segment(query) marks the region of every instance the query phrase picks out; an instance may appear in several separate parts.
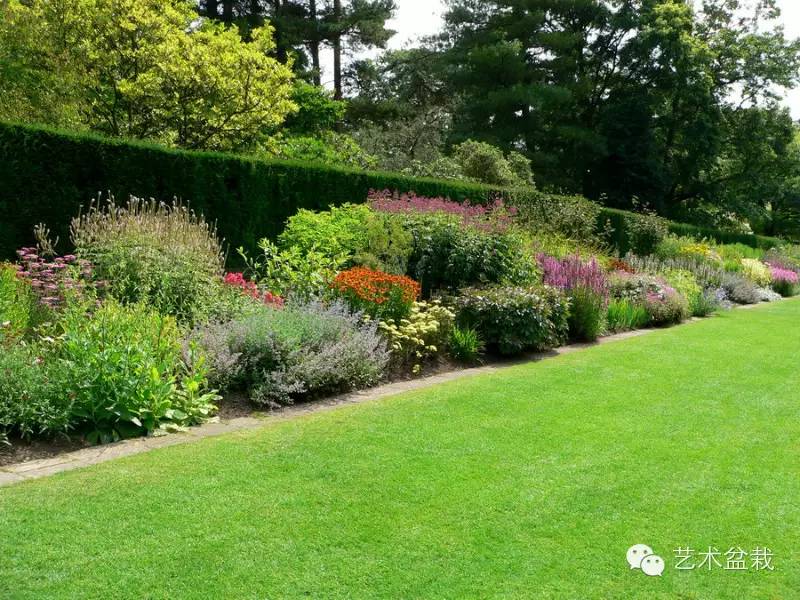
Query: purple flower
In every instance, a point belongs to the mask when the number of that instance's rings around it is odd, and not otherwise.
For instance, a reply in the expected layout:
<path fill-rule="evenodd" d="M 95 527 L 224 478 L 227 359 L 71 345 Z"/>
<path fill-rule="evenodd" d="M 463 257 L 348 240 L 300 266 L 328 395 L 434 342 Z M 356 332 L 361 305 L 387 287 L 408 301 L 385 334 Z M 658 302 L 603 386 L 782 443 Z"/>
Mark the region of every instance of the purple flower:
<path fill-rule="evenodd" d="M 540 254 L 537 259 L 543 271 L 543 280 L 546 285 L 569 291 L 579 288 L 589 289 L 603 298 L 608 298 L 608 284 L 605 274 L 594 257 L 585 263 L 578 254 L 560 260 L 551 256 Z"/>

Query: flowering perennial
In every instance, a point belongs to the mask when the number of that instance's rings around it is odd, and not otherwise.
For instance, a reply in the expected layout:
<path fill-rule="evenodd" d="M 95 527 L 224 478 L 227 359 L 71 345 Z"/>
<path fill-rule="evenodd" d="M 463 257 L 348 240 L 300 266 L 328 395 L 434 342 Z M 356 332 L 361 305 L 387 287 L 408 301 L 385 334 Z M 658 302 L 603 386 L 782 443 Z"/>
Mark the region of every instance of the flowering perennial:
<path fill-rule="evenodd" d="M 385 213 L 398 214 L 417 214 L 434 213 L 447 214 L 459 217 L 464 224 L 486 231 L 502 232 L 508 228 L 517 214 L 517 209 L 513 207 L 507 207 L 501 199 L 496 199 L 489 205 L 472 204 L 468 201 L 460 203 L 441 197 L 433 198 L 417 196 L 413 194 L 407 194 L 399 195 L 386 191 L 381 192 L 371 191 L 368 197 L 369 204 L 374 210 Z"/>
<path fill-rule="evenodd" d="M 20 263 L 18 267 L 17 276 L 29 282 L 33 291 L 40 303 L 50 308 L 59 308 L 63 306 L 67 294 L 73 291 L 79 291 L 83 289 L 85 280 L 90 280 L 92 276 L 92 265 L 87 261 L 78 259 L 73 255 L 67 255 L 47 260 L 39 254 L 36 248 L 27 247 L 17 251 Z M 95 282 L 96 286 L 101 287 L 103 282 Z"/>
<path fill-rule="evenodd" d="M 406 276 L 389 274 L 363 267 L 356 267 L 339 273 L 331 284 L 332 289 L 348 301 L 353 309 L 362 311 L 374 317 L 385 318 L 405 318 L 409 313 L 413 303 L 419 296 L 421 291 L 420 284 Z"/>
<path fill-rule="evenodd" d="M 261 293 L 257 286 L 254 282 L 248 280 L 239 272 L 226 274 L 223 281 L 229 286 L 240 288 L 244 294 L 250 296 L 267 304 L 278 306 L 283 306 L 284 302 L 283 298 L 268 291 Z"/>
<path fill-rule="evenodd" d="M 588 262 L 584 262 L 579 255 L 570 256 L 561 260 L 541 253 L 538 257 L 538 261 L 543 271 L 543 282 L 547 285 L 569 291 L 579 288 L 588 289 L 605 299 L 608 295 L 608 283 L 601 267 L 594 257 Z"/>
<path fill-rule="evenodd" d="M 783 282 L 794 285 L 798 283 L 800 279 L 797 273 L 793 271 L 773 265 L 771 267 L 771 275 L 772 281 L 776 283 Z"/>

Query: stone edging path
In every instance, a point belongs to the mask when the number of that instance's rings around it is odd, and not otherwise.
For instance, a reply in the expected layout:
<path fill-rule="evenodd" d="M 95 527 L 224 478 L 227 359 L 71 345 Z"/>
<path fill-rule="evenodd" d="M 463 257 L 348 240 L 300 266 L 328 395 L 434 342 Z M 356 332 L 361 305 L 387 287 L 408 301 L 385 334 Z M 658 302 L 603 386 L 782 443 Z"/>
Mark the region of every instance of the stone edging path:
<path fill-rule="evenodd" d="M 326 399 L 289 406 L 256 416 L 235 418 L 190 428 L 184 432 L 151 437 L 135 438 L 114 443 L 68 452 L 51 458 L 32 460 L 0 467 L 0 487 L 105 462 L 113 459 L 137 454 L 159 448 L 181 444 L 238 431 L 257 429 L 276 421 L 336 408 L 342 406 L 373 401 L 410 391 L 422 389 L 442 383 L 499 371 L 510 367 L 559 356 L 599 345 L 649 334 L 660 329 L 644 329 L 602 337 L 595 343 L 573 344 L 542 353 L 528 354 L 520 359 L 471 368 L 456 370 L 417 379 L 395 382 L 360 391 L 343 394 Z M 754 308 L 759 304 L 739 308 Z M 691 319 L 691 323 L 703 319 Z"/>

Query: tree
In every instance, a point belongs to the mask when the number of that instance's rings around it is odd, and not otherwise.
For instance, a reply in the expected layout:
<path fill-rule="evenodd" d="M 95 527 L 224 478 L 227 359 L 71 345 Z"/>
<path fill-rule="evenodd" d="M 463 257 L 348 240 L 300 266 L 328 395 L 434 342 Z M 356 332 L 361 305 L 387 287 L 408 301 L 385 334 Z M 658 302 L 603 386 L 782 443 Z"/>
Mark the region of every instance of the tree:
<path fill-rule="evenodd" d="M 727 125 L 752 106 L 771 111 L 776 88 L 797 83 L 800 43 L 786 40 L 775 20 L 779 13 L 774 0 L 757 0 L 745 14 L 740 0 L 569 0 L 447 0 L 446 29 L 442 36 L 449 62 L 449 88 L 458 99 L 450 141 L 478 138 L 507 150 L 518 149 L 532 158 L 538 181 L 552 188 L 581 192 L 594 197 L 605 196 L 622 207 L 637 196 L 666 215 L 674 213 L 708 192 L 707 174 L 715 169 L 729 143 L 739 143 Z M 760 203 L 755 190 L 749 200 L 751 207 Z M 726 196 L 720 192 L 708 201 L 723 202 Z"/>
<path fill-rule="evenodd" d="M 296 108 L 291 100 L 293 75 L 290 68 L 267 56 L 275 48 L 269 25 L 250 31 L 251 43 L 244 43 L 237 31 L 209 22 L 197 22 L 193 5 L 183 0 L 66 0 L 59 2 L 10 0 L 2 9 L 11 26 L 0 28 L 0 49 L 25 39 L 36 47 L 27 47 L 15 69 L 37 85 L 26 87 L 4 78 L 0 83 L 1 88 L 12 87 L 23 103 L 31 106 L 50 123 L 57 125 L 79 125 L 108 134 L 155 140 L 182 147 L 198 149 L 244 149 L 256 146 Z M 67 84 L 62 91 L 65 97 L 48 99 L 54 103 L 64 103 L 77 117 L 60 114 L 55 108 L 48 115 L 40 108 L 39 82 L 48 80 L 48 72 L 56 72 Z M 27 33 L 20 36 L 18 27 L 25 26 Z"/>
<path fill-rule="evenodd" d="M 299 75 L 307 78 L 316 85 L 321 85 L 321 49 L 325 44 L 333 50 L 334 95 L 337 100 L 343 97 L 342 77 L 344 55 L 366 48 L 384 48 L 394 32 L 386 28 L 386 22 L 396 10 L 395 0 L 270 0 L 243 2 L 223 0 L 223 12 L 219 14 L 218 3 L 211 0 L 204 0 L 200 5 L 201 14 L 219 20 L 228 25 L 237 24 L 245 37 L 253 25 L 268 20 L 275 29 L 275 55 L 281 62 L 288 63 L 291 59 Z M 311 70 L 306 67 L 310 62 Z"/>

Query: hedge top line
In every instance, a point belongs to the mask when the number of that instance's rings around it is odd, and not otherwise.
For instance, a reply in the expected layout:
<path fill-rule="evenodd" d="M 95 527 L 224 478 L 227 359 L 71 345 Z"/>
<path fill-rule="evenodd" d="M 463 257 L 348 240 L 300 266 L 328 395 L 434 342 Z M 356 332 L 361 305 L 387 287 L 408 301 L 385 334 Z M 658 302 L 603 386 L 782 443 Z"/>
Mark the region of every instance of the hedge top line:
<path fill-rule="evenodd" d="M 32 230 L 37 223 L 44 223 L 63 240 L 69 239 L 69 221 L 100 192 L 110 192 L 123 199 L 129 195 L 162 199 L 176 197 L 186 201 L 191 207 L 217 223 L 219 232 L 232 247 L 254 248 L 261 237 L 276 237 L 287 220 L 301 208 L 318 210 L 346 202 L 364 202 L 370 189 L 384 189 L 483 202 L 497 195 L 507 199 L 522 192 L 475 183 L 414 177 L 396 173 L 365 170 L 307 162 L 263 158 L 250 155 L 168 148 L 151 142 L 106 137 L 90 132 L 63 131 L 47 126 L 0 122 L 0 258 L 10 258 L 16 249 L 32 242 Z M 669 222 L 670 231 L 711 238 L 721 242 L 739 242 L 756 247 L 771 247 L 781 243 L 777 238 L 734 233 Z M 623 230 L 627 220 L 638 215 L 593 203 L 601 208 L 601 217 L 612 219 Z M 534 192 L 557 202 L 560 196 Z"/>

